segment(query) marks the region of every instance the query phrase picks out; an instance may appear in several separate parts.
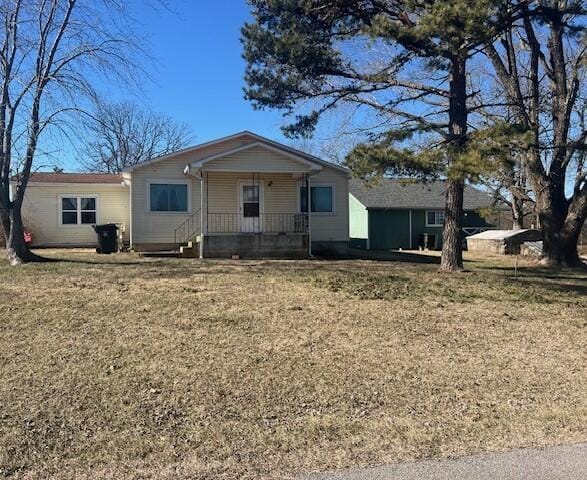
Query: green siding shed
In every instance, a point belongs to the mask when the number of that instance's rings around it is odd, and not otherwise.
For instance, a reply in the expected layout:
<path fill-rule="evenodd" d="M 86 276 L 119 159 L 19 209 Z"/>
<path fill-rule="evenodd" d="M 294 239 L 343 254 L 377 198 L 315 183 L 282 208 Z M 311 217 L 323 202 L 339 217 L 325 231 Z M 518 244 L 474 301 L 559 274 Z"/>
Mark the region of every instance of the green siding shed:
<path fill-rule="evenodd" d="M 369 241 L 370 249 L 381 250 L 397 249 L 401 248 L 406 249 L 410 248 L 410 212 L 406 210 L 369 210 Z"/>
<path fill-rule="evenodd" d="M 358 180 L 351 180 L 349 202 L 351 247 L 378 250 L 416 249 L 423 245 L 423 236 L 428 235 L 428 245 L 437 249 L 442 248 L 442 224 L 441 215 L 444 211 L 444 191 L 445 183 L 441 181 L 423 183 L 398 179 L 382 179 L 378 184 L 368 185 Z M 491 227 L 478 212 L 481 208 L 489 207 L 493 204 L 490 195 L 466 185 L 464 199 L 465 212 L 462 220 L 463 228 L 486 228 Z M 436 224 L 427 224 L 427 212 L 438 212 L 431 222 Z"/>
<path fill-rule="evenodd" d="M 349 228 L 350 246 L 353 248 L 368 248 L 369 230 L 369 214 L 367 208 L 351 194 L 349 194 Z"/>

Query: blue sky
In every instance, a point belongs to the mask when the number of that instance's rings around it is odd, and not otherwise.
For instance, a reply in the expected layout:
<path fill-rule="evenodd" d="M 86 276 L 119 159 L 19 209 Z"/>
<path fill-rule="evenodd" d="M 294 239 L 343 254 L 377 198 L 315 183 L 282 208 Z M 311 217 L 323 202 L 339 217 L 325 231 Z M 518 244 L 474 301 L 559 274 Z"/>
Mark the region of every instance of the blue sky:
<path fill-rule="evenodd" d="M 165 113 L 177 121 L 188 123 L 193 133 L 193 145 L 246 130 L 301 148 L 303 143 L 295 143 L 284 137 L 280 127 L 288 122 L 277 110 L 256 111 L 243 97 L 245 62 L 242 57 L 242 45 L 240 41 L 240 31 L 245 22 L 252 18 L 246 0 L 168 0 L 170 9 L 146 7 L 146 4 L 157 5 L 158 0 L 128 0 L 133 19 L 147 38 L 145 45 L 153 61 L 145 60 L 145 67 L 150 74 L 150 79 L 142 82 L 140 92 L 129 85 L 106 83 L 96 85 L 106 102 L 133 101 L 149 110 Z M 57 166 L 69 171 L 83 170 L 80 160 L 82 141 L 74 136 L 70 138 L 76 145 L 63 138 L 45 137 L 44 144 L 52 154 L 50 163 L 43 156 L 39 164 L 45 169 Z M 337 129 L 339 119 L 325 117 L 316 132 L 314 140 L 302 146 L 316 151 Z"/>
<path fill-rule="evenodd" d="M 243 97 L 245 63 L 241 56 L 240 29 L 249 16 L 249 8 L 244 0 L 183 0 L 171 3 L 175 13 L 145 9 L 137 14 L 137 18 L 150 34 L 150 49 L 156 60 L 152 74 L 154 82 L 144 85 L 144 95 L 138 99 L 146 101 L 153 110 L 165 112 L 177 120 L 186 122 L 192 127 L 198 143 L 247 129 L 279 140 L 283 139 L 279 126 L 283 121 L 278 111 L 254 111 L 251 105 Z M 125 92 L 118 91 L 116 96 L 124 96 Z"/>

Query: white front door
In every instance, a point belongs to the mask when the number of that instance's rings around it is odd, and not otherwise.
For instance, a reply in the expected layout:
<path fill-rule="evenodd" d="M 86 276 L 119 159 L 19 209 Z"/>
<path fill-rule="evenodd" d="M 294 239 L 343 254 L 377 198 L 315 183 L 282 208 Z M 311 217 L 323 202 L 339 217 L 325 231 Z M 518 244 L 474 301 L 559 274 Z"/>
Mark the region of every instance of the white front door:
<path fill-rule="evenodd" d="M 262 192 L 259 184 L 240 182 L 239 185 L 239 231 L 245 233 L 260 233 L 262 230 Z"/>

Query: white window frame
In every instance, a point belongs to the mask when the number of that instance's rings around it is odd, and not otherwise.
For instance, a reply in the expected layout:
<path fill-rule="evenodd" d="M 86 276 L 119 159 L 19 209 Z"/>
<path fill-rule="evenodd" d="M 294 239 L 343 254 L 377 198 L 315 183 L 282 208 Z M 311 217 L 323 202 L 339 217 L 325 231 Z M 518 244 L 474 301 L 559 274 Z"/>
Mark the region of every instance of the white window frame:
<path fill-rule="evenodd" d="M 190 180 L 170 179 L 148 179 L 146 183 L 146 213 L 153 215 L 187 215 L 192 213 L 192 183 Z M 166 184 L 181 185 L 183 184 L 187 186 L 187 211 L 151 211 L 150 194 L 150 189 L 152 184 Z"/>
<path fill-rule="evenodd" d="M 314 182 L 310 178 L 310 189 L 313 187 L 330 187 L 332 192 L 332 212 L 315 212 L 311 211 L 311 204 L 308 205 L 308 212 L 302 212 L 301 207 L 301 189 L 307 186 L 305 182 L 298 183 L 296 199 L 297 206 L 296 210 L 298 214 L 302 214 L 309 213 L 313 216 L 331 216 L 336 215 L 336 186 L 334 183 Z"/>
<path fill-rule="evenodd" d="M 99 223 L 99 194 L 71 193 L 64 193 L 58 195 L 58 226 L 65 228 L 71 228 L 88 227 Z M 73 224 L 63 224 L 63 210 L 62 199 L 64 198 L 76 198 L 77 207 L 76 211 L 77 215 L 77 223 Z M 91 224 L 89 223 L 85 224 L 81 222 L 81 198 L 91 198 L 95 199 L 95 212 L 96 222 Z M 73 210 L 64 210 L 67 212 L 73 212 Z M 88 212 L 92 212 L 94 210 L 88 210 Z"/>
<path fill-rule="evenodd" d="M 445 219 L 445 211 L 440 209 L 435 209 L 433 210 L 426 210 L 426 227 L 443 227 Z M 434 213 L 435 217 L 435 221 L 436 223 L 432 224 L 429 223 L 428 218 L 429 213 Z M 442 214 L 442 221 L 441 223 L 437 223 L 437 222 L 438 218 L 438 214 Z"/>

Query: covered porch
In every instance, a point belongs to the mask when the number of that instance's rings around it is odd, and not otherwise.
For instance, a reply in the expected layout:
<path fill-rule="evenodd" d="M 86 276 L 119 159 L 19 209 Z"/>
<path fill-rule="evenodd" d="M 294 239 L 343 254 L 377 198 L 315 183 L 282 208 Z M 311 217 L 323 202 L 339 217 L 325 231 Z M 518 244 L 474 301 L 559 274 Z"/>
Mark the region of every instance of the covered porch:
<path fill-rule="evenodd" d="M 275 152 L 265 145 L 253 145 L 216 155 L 189 165 L 185 173 L 193 176 L 200 182 L 201 206 L 198 222 L 200 226 L 194 253 L 201 257 L 229 257 L 237 255 L 243 258 L 268 257 L 293 258 L 310 256 L 311 220 L 308 210 L 311 177 L 320 170 L 321 166 L 293 155 L 286 155 L 283 151 Z"/>

